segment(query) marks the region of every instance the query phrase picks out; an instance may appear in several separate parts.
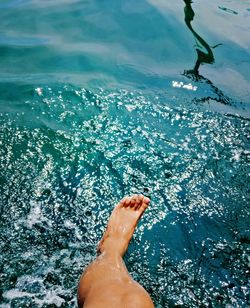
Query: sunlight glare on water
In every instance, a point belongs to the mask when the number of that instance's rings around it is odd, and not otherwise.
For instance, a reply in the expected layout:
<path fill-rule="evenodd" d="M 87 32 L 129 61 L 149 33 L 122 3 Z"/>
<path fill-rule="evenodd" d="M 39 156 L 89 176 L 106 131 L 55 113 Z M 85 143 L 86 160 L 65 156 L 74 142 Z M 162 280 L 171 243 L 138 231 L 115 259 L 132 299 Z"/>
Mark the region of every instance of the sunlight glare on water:
<path fill-rule="evenodd" d="M 179 1 L 175 2 L 156 0 L 79 1 L 3 0 L 0 4 L 0 187 L 0 308 L 41 307 L 76 307 L 77 284 L 82 271 L 96 256 L 96 249 L 114 205 L 125 195 L 141 193 L 151 198 L 151 204 L 139 224 L 125 258 L 129 272 L 150 294 L 157 308 L 174 307 L 246 307 L 250 306 L 249 287 L 249 154 L 249 115 L 250 84 L 249 5 L 248 1 Z"/>
<path fill-rule="evenodd" d="M 2 294 L 4 302 L 20 302 L 34 303 L 38 305 L 53 303 L 59 307 L 75 303 L 76 282 L 84 265 L 94 258 L 96 245 L 102 233 L 114 203 L 127 194 L 143 193 L 151 197 L 152 203 L 136 233 L 135 240 L 129 250 L 127 262 L 132 273 L 149 291 L 159 305 L 188 303 L 192 305 L 220 301 L 229 302 L 233 296 L 239 304 L 244 302 L 244 290 L 249 282 L 243 278 L 248 265 L 244 228 L 247 223 L 247 210 L 244 205 L 248 187 L 246 181 L 249 152 L 246 146 L 247 120 L 203 111 L 196 108 L 175 107 L 175 101 L 161 97 L 144 97 L 142 93 L 133 93 L 123 90 L 113 92 L 97 89 L 95 93 L 65 85 L 64 87 L 37 87 L 24 102 L 27 112 L 1 115 L 2 144 L 1 151 L 1 169 L 5 171 L 2 180 L 1 204 L 8 205 L 2 208 L 2 232 L 1 251 L 7 252 L 2 256 L 5 266 L 5 285 L 8 289 Z"/>

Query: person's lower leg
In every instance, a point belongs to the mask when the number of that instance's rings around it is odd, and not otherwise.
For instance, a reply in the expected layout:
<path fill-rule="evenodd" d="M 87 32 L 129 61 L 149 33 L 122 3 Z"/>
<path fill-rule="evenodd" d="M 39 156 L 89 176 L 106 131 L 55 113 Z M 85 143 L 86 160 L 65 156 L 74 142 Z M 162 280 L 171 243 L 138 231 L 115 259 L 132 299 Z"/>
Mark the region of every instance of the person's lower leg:
<path fill-rule="evenodd" d="M 78 299 L 79 307 L 85 306 L 94 307 L 99 305 L 99 298 L 103 303 L 104 299 L 110 307 L 118 305 L 121 296 L 131 302 L 131 293 L 133 296 L 132 300 L 142 301 L 142 307 L 153 307 L 153 304 L 149 296 L 143 288 L 133 281 L 127 270 L 122 258 L 127 249 L 129 243 L 139 219 L 149 204 L 149 199 L 141 196 L 134 196 L 129 198 L 125 198 L 115 207 L 109 220 L 107 228 L 98 247 L 100 254 L 95 261 L 90 264 L 82 276 L 78 289 Z"/>

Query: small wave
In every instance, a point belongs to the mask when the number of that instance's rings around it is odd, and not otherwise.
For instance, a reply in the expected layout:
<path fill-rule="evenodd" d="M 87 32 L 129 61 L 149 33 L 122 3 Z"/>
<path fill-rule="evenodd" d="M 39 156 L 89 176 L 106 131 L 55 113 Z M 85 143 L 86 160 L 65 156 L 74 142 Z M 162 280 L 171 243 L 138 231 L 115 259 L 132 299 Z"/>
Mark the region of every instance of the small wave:
<path fill-rule="evenodd" d="M 247 266 L 247 210 L 246 206 L 249 149 L 247 140 L 249 124 L 247 119 L 206 110 L 194 103 L 182 104 L 175 98 L 157 93 L 146 95 L 138 91 L 97 89 L 92 91 L 67 85 L 21 87 L 22 103 L 13 95 L 12 109 L 4 109 L 0 116 L 1 144 L 0 150 L 1 190 L 1 239 L 0 244 L 4 281 L 1 286 L 3 292 L 1 305 L 54 305 L 58 307 L 71 307 L 76 304 L 76 287 L 83 268 L 95 257 L 95 249 L 114 204 L 126 194 L 143 193 L 151 197 L 152 203 L 135 235 L 126 260 L 133 277 L 145 286 L 158 306 L 185 305 L 192 307 L 220 303 L 225 306 L 233 301 L 243 306 L 247 297 L 245 273 Z"/>

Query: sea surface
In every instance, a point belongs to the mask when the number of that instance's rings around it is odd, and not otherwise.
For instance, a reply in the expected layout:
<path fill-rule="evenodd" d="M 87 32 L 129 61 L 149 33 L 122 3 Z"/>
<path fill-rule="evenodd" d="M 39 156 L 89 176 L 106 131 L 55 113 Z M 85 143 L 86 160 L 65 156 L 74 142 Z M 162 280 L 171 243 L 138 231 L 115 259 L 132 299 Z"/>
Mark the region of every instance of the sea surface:
<path fill-rule="evenodd" d="M 249 182 L 250 133 L 249 129 L 250 109 L 250 0 L 136 0 L 0 0 L 0 308 L 44 307 L 76 307 L 76 293 L 78 281 L 84 267 L 95 258 L 97 245 L 114 205 L 125 195 L 143 193 L 151 198 L 151 204 L 140 222 L 125 258 L 129 273 L 149 291 L 157 308 L 174 307 L 250 307 L 250 217 Z"/>

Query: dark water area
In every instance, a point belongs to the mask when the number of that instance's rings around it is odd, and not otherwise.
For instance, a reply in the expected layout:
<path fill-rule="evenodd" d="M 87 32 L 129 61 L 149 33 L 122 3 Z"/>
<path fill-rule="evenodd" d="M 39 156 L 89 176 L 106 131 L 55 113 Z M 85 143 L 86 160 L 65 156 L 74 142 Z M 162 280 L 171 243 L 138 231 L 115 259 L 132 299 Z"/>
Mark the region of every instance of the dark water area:
<path fill-rule="evenodd" d="M 95 258 L 97 245 L 113 207 L 125 194 L 142 193 L 150 197 L 152 201 L 140 223 L 125 258 L 130 274 L 149 291 L 156 307 L 248 307 L 250 303 L 249 286 L 250 244 L 249 191 L 250 40 L 250 1 L 192 1 L 132 0 L 118 1 L 1 0 L 0 5 L 0 275 L 0 307 L 76 307 L 76 292 L 78 280 L 85 266 Z"/>

